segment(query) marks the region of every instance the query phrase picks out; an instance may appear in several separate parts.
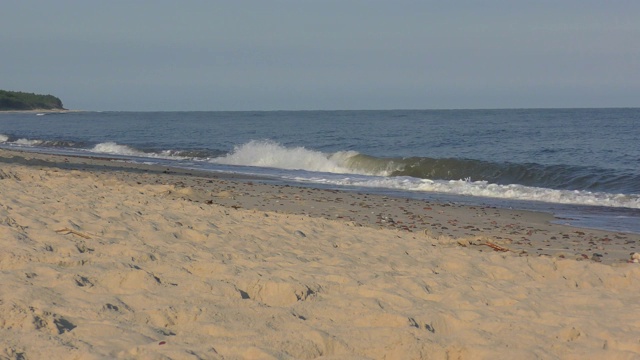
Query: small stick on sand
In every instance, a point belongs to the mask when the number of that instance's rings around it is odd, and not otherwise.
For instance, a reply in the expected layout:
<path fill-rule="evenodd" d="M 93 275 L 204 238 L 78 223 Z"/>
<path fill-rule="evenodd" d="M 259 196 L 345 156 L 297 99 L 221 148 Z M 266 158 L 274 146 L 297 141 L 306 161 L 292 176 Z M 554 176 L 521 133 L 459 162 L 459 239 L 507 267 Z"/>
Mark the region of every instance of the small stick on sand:
<path fill-rule="evenodd" d="M 491 248 L 495 251 L 502 252 L 506 252 L 511 251 L 510 249 L 503 247 L 488 241 L 481 245 L 485 245 Z"/>
<path fill-rule="evenodd" d="M 79 232 L 72 229 L 66 228 L 62 228 L 64 229 L 55 230 L 55 232 L 60 233 L 65 232 L 64 236 L 65 235 L 70 233 L 81 237 L 87 239 L 91 239 L 91 237 L 85 234 Z"/>

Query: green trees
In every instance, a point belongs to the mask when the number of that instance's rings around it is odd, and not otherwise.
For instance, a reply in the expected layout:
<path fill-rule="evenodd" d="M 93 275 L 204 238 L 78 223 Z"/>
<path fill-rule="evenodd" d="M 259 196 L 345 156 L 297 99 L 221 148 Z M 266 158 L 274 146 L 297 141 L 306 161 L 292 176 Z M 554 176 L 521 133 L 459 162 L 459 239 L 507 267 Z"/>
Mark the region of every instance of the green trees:
<path fill-rule="evenodd" d="M 30 93 L 10 91 L 0 90 L 0 110 L 33 110 L 37 109 L 58 110 L 64 110 L 62 102 L 59 98 L 51 95 L 41 95 Z"/>

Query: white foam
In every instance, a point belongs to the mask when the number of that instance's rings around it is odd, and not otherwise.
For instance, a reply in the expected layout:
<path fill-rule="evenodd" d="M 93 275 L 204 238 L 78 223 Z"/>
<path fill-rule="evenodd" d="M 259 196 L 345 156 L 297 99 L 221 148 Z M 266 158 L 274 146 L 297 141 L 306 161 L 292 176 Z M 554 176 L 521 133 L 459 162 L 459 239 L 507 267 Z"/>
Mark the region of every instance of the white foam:
<path fill-rule="evenodd" d="M 104 153 L 117 155 L 134 156 L 146 156 L 147 154 L 137 150 L 125 145 L 121 145 L 114 142 L 104 142 L 106 143 L 101 143 L 94 146 L 91 151 L 100 153 Z"/>
<path fill-rule="evenodd" d="M 4 143 L 8 141 L 9 137 L 8 139 L 8 136 L 1 134 L 0 135 L 0 143 Z"/>
<path fill-rule="evenodd" d="M 22 138 L 15 141 L 14 144 L 24 146 L 37 146 L 43 143 L 45 141 L 41 140 L 31 140 Z"/>
<path fill-rule="evenodd" d="M 354 171 L 342 165 L 342 161 L 349 156 L 349 152 L 334 154 L 334 156 L 327 155 L 321 152 L 310 150 L 303 147 L 287 148 L 275 142 L 266 140 L 262 141 L 253 140 L 245 144 L 235 147 L 233 152 L 225 156 L 219 157 L 211 160 L 211 162 L 219 164 L 265 167 L 293 170 L 300 170 L 346 174 Z"/>
<path fill-rule="evenodd" d="M 588 205 L 631 208 L 640 209 L 640 195 L 630 195 L 572 190 L 558 190 L 518 185 L 505 185 L 491 184 L 483 181 L 473 182 L 464 180 L 450 181 L 437 181 L 407 177 L 356 177 L 352 178 L 324 177 L 307 178 L 298 177 L 294 180 L 316 183 L 388 189 L 410 191 L 429 192 L 515 200 L 538 201 L 563 204 Z"/>

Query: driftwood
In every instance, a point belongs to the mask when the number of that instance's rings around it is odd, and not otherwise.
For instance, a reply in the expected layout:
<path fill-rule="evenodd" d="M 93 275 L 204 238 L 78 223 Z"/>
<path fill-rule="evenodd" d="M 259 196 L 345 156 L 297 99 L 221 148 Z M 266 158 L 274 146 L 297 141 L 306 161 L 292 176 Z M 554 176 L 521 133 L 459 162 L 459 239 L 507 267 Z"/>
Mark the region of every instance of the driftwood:
<path fill-rule="evenodd" d="M 62 228 L 64 229 L 55 230 L 55 232 L 59 233 L 63 233 L 63 235 L 72 234 L 73 234 L 86 239 L 91 239 L 91 237 L 85 234 L 79 232 L 72 229 L 66 228 Z"/>

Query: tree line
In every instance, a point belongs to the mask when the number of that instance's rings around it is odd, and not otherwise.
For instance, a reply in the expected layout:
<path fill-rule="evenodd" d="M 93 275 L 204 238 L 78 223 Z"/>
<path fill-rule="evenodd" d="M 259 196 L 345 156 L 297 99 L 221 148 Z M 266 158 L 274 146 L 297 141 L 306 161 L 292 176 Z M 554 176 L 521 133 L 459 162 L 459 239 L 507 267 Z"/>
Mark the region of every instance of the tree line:
<path fill-rule="evenodd" d="M 52 95 L 42 95 L 31 93 L 12 91 L 0 90 L 0 110 L 34 110 L 38 109 L 55 110 L 65 110 L 60 99 Z"/>

